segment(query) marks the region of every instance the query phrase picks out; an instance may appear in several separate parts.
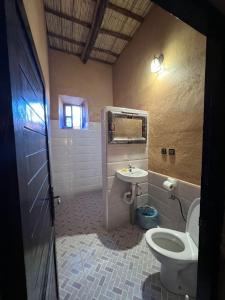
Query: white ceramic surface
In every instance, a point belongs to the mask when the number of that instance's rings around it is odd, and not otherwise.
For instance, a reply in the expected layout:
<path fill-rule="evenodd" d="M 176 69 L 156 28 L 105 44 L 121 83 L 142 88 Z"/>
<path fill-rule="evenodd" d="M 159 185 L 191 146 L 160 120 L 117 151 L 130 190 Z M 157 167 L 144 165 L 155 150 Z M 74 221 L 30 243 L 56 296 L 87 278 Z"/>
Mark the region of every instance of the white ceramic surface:
<path fill-rule="evenodd" d="M 145 235 L 146 241 L 149 246 L 152 253 L 161 263 L 161 268 L 160 277 L 163 284 L 168 290 L 176 294 L 184 295 L 187 294 L 193 297 L 196 297 L 197 274 L 198 252 L 198 225 L 200 205 L 200 199 L 198 198 L 192 202 L 188 212 L 186 232 L 182 232 L 165 228 L 156 228 L 148 230 Z"/>
<path fill-rule="evenodd" d="M 135 168 L 130 169 L 128 168 L 124 168 L 117 171 L 116 174 L 119 179 L 125 182 L 128 182 L 133 184 L 145 182 L 147 180 L 148 176 L 148 172 L 144 170 L 137 168 L 133 167 Z"/>

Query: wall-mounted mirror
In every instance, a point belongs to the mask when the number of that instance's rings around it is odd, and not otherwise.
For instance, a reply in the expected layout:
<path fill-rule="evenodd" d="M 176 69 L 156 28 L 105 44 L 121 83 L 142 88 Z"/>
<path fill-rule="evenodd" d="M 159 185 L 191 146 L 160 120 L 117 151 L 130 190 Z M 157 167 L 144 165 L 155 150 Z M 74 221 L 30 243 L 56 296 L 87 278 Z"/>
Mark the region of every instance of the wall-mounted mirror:
<path fill-rule="evenodd" d="M 147 115 L 140 115 L 135 113 L 123 112 L 116 112 L 108 111 L 108 143 L 118 143 L 122 144 L 133 143 L 147 143 Z"/>

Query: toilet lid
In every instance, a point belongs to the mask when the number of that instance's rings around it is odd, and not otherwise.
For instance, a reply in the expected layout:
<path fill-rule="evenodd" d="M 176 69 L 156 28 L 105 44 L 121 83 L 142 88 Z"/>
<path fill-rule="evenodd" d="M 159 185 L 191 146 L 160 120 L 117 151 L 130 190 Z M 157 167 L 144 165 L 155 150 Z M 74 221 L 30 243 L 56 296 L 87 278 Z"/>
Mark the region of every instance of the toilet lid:
<path fill-rule="evenodd" d="M 188 232 L 190 236 L 198 248 L 199 232 L 199 223 L 200 205 L 200 198 L 198 198 L 194 200 L 190 206 L 189 210 L 188 211 L 187 221 L 186 228 L 186 232 Z"/>

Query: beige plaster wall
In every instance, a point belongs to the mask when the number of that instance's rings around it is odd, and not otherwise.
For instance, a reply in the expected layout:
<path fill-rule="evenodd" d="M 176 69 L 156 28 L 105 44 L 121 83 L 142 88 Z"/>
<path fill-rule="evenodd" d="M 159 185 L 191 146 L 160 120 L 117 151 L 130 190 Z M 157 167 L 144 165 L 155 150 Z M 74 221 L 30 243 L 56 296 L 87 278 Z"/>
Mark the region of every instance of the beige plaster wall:
<path fill-rule="evenodd" d="M 138 32 L 123 53 L 113 68 L 113 81 L 114 105 L 146 110 L 149 112 L 150 139 L 149 144 L 149 168 L 153 171 L 198 184 L 200 183 L 202 142 L 203 110 L 204 88 L 205 53 L 206 38 L 157 6 L 153 6 L 149 14 Z M 164 54 L 164 72 L 158 76 L 150 72 L 150 64 L 153 56 L 160 53 Z M 176 148 L 176 157 L 164 156 L 160 154 L 161 147 Z"/>
<path fill-rule="evenodd" d="M 23 2 L 29 23 L 37 52 L 39 60 L 42 70 L 45 82 L 46 94 L 47 99 L 50 100 L 49 76 L 48 50 L 48 47 L 46 31 L 46 24 L 44 12 L 44 8 L 43 1 L 41 0 L 23 0 Z"/>
<path fill-rule="evenodd" d="M 57 51 L 53 50 L 49 50 L 50 68 L 50 77 L 51 99 L 51 119 L 59 119 L 58 110 L 58 105 L 59 95 L 65 95 L 79 97 L 87 99 L 89 112 L 89 121 L 94 122 L 100 122 L 100 112 L 102 107 L 104 106 L 113 104 L 112 82 L 112 67 L 108 65 L 89 60 L 87 64 L 83 64 L 79 58 L 75 56 Z"/>

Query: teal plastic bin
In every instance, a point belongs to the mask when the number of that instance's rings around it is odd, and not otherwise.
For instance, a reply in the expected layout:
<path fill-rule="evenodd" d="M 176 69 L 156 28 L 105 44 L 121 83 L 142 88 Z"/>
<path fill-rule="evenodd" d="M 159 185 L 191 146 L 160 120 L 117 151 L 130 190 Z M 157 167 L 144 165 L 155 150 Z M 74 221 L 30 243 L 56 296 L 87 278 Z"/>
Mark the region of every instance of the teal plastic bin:
<path fill-rule="evenodd" d="M 159 223 L 159 216 L 158 211 L 153 207 L 149 206 L 145 205 L 147 206 L 140 207 L 136 209 L 136 216 L 137 222 L 141 228 L 145 229 L 149 229 L 157 227 Z"/>

